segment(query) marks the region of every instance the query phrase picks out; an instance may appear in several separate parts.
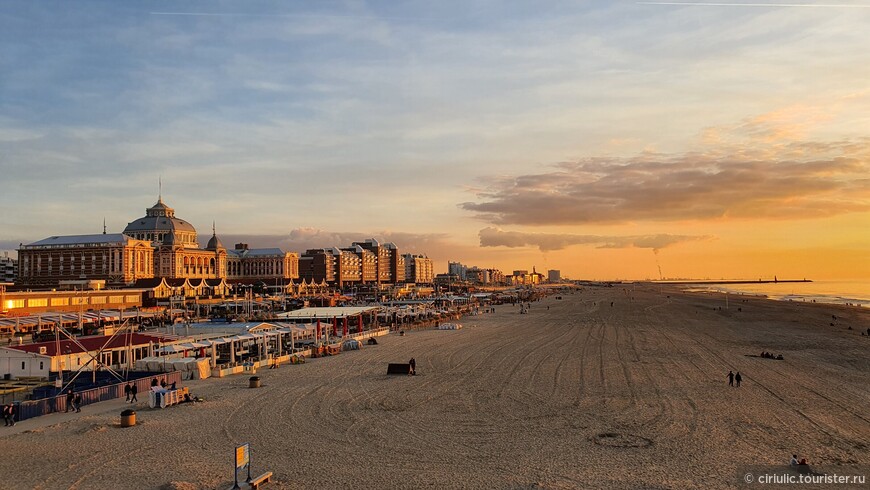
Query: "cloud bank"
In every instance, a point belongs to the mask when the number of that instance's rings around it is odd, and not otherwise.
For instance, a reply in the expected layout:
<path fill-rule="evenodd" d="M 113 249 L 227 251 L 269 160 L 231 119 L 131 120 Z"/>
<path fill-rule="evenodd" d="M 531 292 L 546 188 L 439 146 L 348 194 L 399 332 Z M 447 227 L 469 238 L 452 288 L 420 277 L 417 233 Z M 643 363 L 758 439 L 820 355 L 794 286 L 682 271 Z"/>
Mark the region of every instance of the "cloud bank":
<path fill-rule="evenodd" d="M 434 233 L 425 234 L 389 231 L 367 232 L 330 231 L 317 228 L 306 227 L 293 229 L 287 234 L 217 234 L 227 248 L 231 248 L 237 243 L 246 243 L 252 248 L 280 248 L 284 251 L 302 253 L 306 250 L 311 249 L 334 247 L 342 248 L 350 246 L 352 242 L 373 238 L 382 243 L 387 242 L 395 243 L 401 253 L 428 254 L 430 258 L 445 255 L 460 245 L 451 242 L 448 234 Z"/>
<path fill-rule="evenodd" d="M 487 227 L 479 231 L 480 247 L 496 247 L 501 246 L 513 248 L 529 246 L 536 246 L 543 252 L 559 250 L 575 245 L 594 245 L 598 248 L 642 248 L 651 249 L 656 252 L 663 248 L 680 243 L 713 239 L 709 236 L 672 235 L 666 234 L 627 236 L 610 236 L 567 234 L 533 233 L 506 231 L 492 227 Z"/>
<path fill-rule="evenodd" d="M 540 225 L 568 225 L 646 221 L 674 221 L 728 218 L 763 219 L 796 219 L 826 217 L 870 210 L 870 139 L 857 142 L 827 143 L 793 143 L 771 155 L 767 152 L 695 153 L 676 155 L 643 154 L 633 158 L 593 158 L 555 165 L 553 171 L 492 180 L 484 191 L 478 192 L 479 202 L 460 203 L 460 208 L 476 213 L 478 218 L 495 224 Z M 814 159 L 800 158 L 805 154 L 824 155 Z"/>

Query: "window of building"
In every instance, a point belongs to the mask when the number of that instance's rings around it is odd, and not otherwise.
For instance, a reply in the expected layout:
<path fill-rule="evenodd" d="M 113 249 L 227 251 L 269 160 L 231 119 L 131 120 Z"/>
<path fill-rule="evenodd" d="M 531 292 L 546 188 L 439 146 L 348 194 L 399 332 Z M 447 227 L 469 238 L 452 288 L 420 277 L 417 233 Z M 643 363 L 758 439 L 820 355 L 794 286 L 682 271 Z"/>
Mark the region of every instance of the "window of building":
<path fill-rule="evenodd" d="M 13 299 L 11 300 L 6 300 L 4 305 L 5 309 L 22 308 L 24 308 L 25 304 L 25 300 L 23 299 Z"/>

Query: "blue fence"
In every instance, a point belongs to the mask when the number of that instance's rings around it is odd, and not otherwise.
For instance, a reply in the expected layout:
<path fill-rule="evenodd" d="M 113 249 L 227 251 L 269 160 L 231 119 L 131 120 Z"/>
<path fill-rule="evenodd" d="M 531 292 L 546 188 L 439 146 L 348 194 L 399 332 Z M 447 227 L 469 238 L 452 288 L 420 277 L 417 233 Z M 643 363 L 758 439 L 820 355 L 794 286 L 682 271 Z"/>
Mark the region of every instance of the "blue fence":
<path fill-rule="evenodd" d="M 19 421 L 56 412 L 63 412 L 67 410 L 66 394 L 36 400 L 24 401 L 19 403 L 17 417 Z M 124 387 L 127 383 L 124 382 L 102 386 L 76 392 L 82 397 L 82 407 L 93 403 L 125 397 Z M 129 381 L 137 387 L 138 393 L 146 401 L 151 385 L 151 380 L 155 377 L 165 380 L 168 385 L 181 382 L 183 374 L 179 371 L 165 373 L 159 373 L 135 380 Z"/>

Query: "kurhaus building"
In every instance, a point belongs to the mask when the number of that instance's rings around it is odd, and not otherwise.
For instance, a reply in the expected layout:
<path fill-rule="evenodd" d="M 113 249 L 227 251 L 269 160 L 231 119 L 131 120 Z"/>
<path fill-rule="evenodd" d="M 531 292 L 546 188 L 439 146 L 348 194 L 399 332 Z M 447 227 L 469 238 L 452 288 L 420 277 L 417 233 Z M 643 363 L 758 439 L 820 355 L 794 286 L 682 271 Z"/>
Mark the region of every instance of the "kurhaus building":
<path fill-rule="evenodd" d="M 161 196 L 156 204 L 146 210 L 146 215 L 129 223 L 123 233 L 95 235 L 55 236 L 19 247 L 19 267 L 16 285 L 29 288 L 58 287 L 65 281 L 104 280 L 109 287 L 128 286 L 142 279 L 158 278 L 177 279 L 224 279 L 230 282 L 292 280 L 298 278 L 298 255 L 276 249 L 249 249 L 243 243 L 228 252 L 214 231 L 205 248 L 199 248 L 196 230 L 190 223 L 175 216 L 175 210 L 163 202 Z"/>

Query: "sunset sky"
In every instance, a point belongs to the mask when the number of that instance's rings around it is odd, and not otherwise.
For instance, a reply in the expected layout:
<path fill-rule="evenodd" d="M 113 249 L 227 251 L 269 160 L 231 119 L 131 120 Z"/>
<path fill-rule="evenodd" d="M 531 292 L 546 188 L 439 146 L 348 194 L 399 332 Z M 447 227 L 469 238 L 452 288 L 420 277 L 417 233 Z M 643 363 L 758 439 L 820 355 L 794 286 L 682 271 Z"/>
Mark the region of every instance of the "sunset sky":
<path fill-rule="evenodd" d="M 161 178 L 163 200 L 197 228 L 204 246 L 214 221 L 225 246 L 240 241 L 298 252 L 314 247 L 342 246 L 369 237 L 396 242 L 402 252 L 427 253 L 445 273 L 448 260 L 501 269 L 560 269 L 565 277 L 590 279 L 705 278 L 870 279 L 870 1 L 732 3 L 603 1 L 549 2 L 515 1 L 148 1 L 5 1 L 0 11 L 0 251 L 55 235 L 102 233 L 104 218 L 110 232 L 118 232 L 156 202 Z"/>

